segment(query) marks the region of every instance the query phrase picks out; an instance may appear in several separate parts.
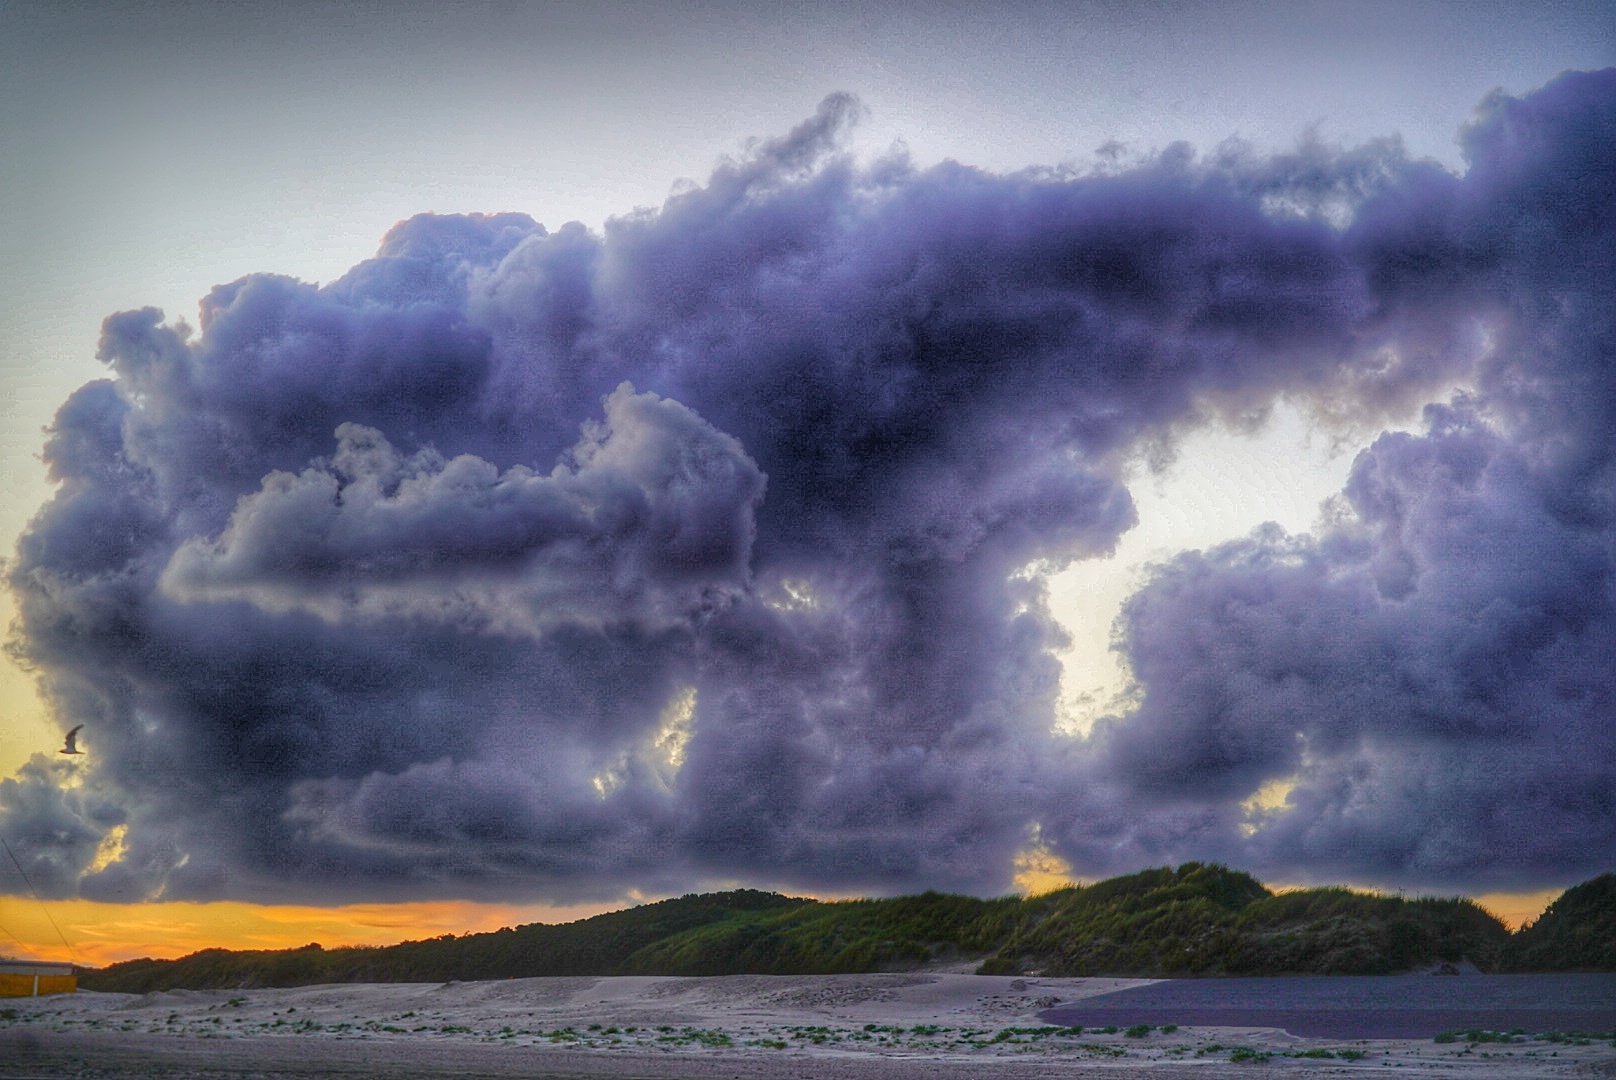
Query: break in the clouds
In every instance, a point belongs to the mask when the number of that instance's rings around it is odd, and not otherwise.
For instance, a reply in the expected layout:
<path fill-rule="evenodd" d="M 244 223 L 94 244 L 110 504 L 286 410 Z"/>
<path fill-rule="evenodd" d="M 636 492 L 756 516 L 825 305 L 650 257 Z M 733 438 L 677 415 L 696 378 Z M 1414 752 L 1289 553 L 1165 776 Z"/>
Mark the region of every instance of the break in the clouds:
<path fill-rule="evenodd" d="M 525 215 L 417 217 L 395 227 L 375 258 L 321 287 L 266 273 L 216 288 L 195 331 L 148 308 L 108 318 L 101 351 L 114 377 L 82 387 L 61 408 L 44 453 L 59 490 L 24 534 L 9 577 L 22 611 L 17 640 L 65 724 L 85 723 L 83 762 L 36 761 L 0 786 L 0 812 L 40 888 L 101 898 L 599 897 L 731 881 L 821 890 L 1002 889 L 1033 832 L 1083 874 L 1210 856 L 1286 880 L 1332 877 L 1437 887 L 1511 886 L 1574 879 L 1616 859 L 1616 308 L 1616 72 L 1567 75 L 1527 98 L 1491 97 L 1463 132 L 1464 174 L 1406 157 L 1396 141 L 1262 158 L 1232 143 L 1200 158 L 1186 146 L 1093 169 L 995 175 L 950 162 L 922 171 L 900 156 L 860 164 L 841 148 L 857 106 L 837 95 L 794 132 L 760 143 L 653 212 L 549 231 Z M 1160 565 L 1123 611 L 1117 636 L 1138 681 L 1134 707 L 1077 737 L 1056 728 L 1063 630 L 1046 606 L 1043 576 L 1078 559 L 1104 558 L 1135 519 L 1125 465 L 1215 417 L 1258 415 L 1281 396 L 1361 419 L 1429 401 L 1424 429 L 1374 441 L 1316 535 L 1271 529 Z"/>

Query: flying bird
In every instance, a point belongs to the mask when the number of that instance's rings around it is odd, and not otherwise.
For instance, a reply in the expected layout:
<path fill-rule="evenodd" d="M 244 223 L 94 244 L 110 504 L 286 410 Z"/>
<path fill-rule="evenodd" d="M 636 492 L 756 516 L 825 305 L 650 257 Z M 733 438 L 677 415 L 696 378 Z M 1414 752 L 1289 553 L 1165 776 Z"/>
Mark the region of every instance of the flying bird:
<path fill-rule="evenodd" d="M 64 747 L 58 752 L 63 754 L 76 755 L 84 753 L 76 746 L 77 734 L 84 725 L 80 724 L 67 732 Z"/>

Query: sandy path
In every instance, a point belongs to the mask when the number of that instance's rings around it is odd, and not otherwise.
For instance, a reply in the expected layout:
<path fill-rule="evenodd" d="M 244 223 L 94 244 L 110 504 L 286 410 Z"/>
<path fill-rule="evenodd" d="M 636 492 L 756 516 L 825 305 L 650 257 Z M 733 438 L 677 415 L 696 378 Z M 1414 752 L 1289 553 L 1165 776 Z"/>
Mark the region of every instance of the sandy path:
<path fill-rule="evenodd" d="M 1143 980 L 1011 978 L 930 972 L 871 976 L 674 978 L 561 978 L 439 984 L 340 985 L 226 992 L 175 991 L 140 995 L 86 993 L 0 1003 L 0 1078 L 149 1076 L 170 1078 L 465 1077 L 869 1078 L 873 1080 L 1148 1076 L 1162 1080 L 1263 1075 L 1358 1076 L 1395 1070 L 1397 1076 L 1616 1077 L 1616 1048 L 1604 1043 L 1437 1044 L 1428 1039 L 1357 1041 L 1296 1038 L 1271 1027 L 1155 1029 L 1145 1034 L 1051 1029 L 1036 1014 L 1053 1006 L 1148 984 Z"/>

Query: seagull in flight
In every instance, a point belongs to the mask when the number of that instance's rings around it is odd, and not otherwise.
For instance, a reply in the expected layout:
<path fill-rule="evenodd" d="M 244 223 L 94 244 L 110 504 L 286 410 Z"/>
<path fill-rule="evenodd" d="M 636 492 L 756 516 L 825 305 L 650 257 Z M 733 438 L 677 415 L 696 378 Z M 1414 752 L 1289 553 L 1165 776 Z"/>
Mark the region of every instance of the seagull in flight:
<path fill-rule="evenodd" d="M 81 730 L 84 725 L 80 724 L 67 732 L 64 746 L 58 753 L 72 755 L 79 755 L 85 753 L 77 748 L 77 733 Z"/>

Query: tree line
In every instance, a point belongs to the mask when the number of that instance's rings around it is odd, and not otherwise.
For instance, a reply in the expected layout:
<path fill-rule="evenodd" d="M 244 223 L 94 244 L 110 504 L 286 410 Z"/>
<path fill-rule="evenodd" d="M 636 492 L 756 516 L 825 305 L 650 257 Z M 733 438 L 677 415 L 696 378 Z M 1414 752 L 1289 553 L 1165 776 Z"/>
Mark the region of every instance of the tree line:
<path fill-rule="evenodd" d="M 541 976 L 819 974 L 912 970 L 943 962 L 971 961 L 982 974 L 1166 977 L 1308 974 L 1391 974 L 1467 963 L 1487 972 L 1616 970 L 1616 874 L 1607 874 L 1566 891 L 1537 921 L 1512 934 L 1501 921 L 1468 898 L 1395 897 L 1331 887 L 1274 892 L 1248 874 L 1215 864 L 1185 863 L 1034 896 L 985 899 L 931 892 L 903 897 L 825 902 L 748 889 L 679 897 L 564 924 L 534 924 L 487 933 L 450 935 L 389 946 L 240 951 L 213 948 L 172 960 L 138 959 L 80 973 L 83 989 L 138 993 L 172 988 L 227 989 L 347 982 L 437 982 Z"/>

